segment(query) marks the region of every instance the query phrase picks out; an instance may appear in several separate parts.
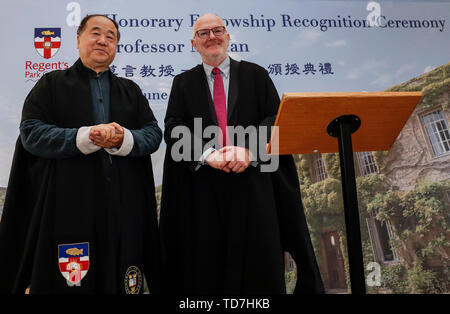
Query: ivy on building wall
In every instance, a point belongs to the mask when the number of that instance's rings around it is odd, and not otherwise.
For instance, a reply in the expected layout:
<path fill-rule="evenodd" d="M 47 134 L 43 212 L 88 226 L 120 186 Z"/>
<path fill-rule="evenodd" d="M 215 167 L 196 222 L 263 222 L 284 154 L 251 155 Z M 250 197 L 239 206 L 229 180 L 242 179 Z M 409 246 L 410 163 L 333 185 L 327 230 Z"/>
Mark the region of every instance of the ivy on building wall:
<path fill-rule="evenodd" d="M 385 265 L 382 269 L 383 283 L 381 287 L 369 287 L 368 292 L 377 293 L 383 288 L 388 289 L 393 293 L 431 293 L 441 291 L 446 291 L 449 281 L 448 275 L 441 273 L 446 267 L 432 267 L 450 264 L 449 256 L 450 242 L 450 217 L 445 200 L 445 193 L 450 190 L 450 180 L 430 183 L 422 182 L 413 190 L 407 193 L 399 191 L 390 191 L 385 182 L 386 178 L 382 173 L 366 176 L 360 176 L 356 178 L 364 264 L 375 261 L 366 223 L 366 219 L 371 212 L 376 213 L 376 219 L 384 223 L 389 222 L 395 231 L 391 241 L 391 247 L 401 253 L 400 264 Z M 311 157 L 306 155 L 299 156 L 297 160 L 297 167 L 301 184 L 301 192 L 313 244 L 316 250 L 316 255 L 320 268 L 323 264 L 319 242 L 320 233 L 335 230 L 339 232 L 341 249 L 343 253 L 347 282 L 349 287 L 349 276 L 343 202 L 342 198 L 341 183 L 339 179 L 339 156 L 335 154 L 327 154 L 323 156 L 329 178 L 312 184 L 309 172 L 311 165 Z"/>
<path fill-rule="evenodd" d="M 450 180 L 429 183 L 425 182 L 420 183 L 414 190 L 404 193 L 397 191 L 388 191 L 383 194 L 377 194 L 375 198 L 367 205 L 368 210 L 377 212 L 377 219 L 385 222 L 389 221 L 395 230 L 395 235 L 393 243 L 395 249 L 404 251 L 405 261 L 410 267 L 418 258 L 426 263 L 425 264 L 431 267 L 433 263 L 429 261 L 437 258 L 442 260 L 449 259 L 450 247 L 450 219 L 448 205 L 445 201 L 446 197 L 446 193 L 450 190 Z M 414 243 L 414 245 L 408 245 L 408 243 Z"/>
<path fill-rule="evenodd" d="M 330 153 L 328 154 L 323 154 L 322 157 L 324 161 L 325 167 L 327 174 L 328 177 L 340 180 L 340 167 L 339 154 L 334 153 L 334 154 Z"/>
<path fill-rule="evenodd" d="M 449 105 L 449 98 L 444 98 L 438 97 L 442 94 L 442 90 L 450 90 L 450 63 L 439 67 L 429 72 L 422 76 L 413 79 L 401 84 L 391 87 L 385 91 L 422 91 L 423 96 L 419 104 L 420 107 L 425 108 L 429 108 L 438 105 L 442 105 L 443 109 L 447 109 Z"/>

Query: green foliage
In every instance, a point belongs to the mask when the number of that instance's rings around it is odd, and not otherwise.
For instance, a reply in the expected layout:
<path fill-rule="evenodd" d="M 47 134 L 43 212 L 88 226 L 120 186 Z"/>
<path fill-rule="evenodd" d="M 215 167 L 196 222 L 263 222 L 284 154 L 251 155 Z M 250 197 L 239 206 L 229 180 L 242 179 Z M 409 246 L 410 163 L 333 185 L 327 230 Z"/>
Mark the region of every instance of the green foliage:
<path fill-rule="evenodd" d="M 388 191 L 385 193 L 378 193 L 374 196 L 372 201 L 367 204 L 367 211 L 376 213 L 376 218 L 383 222 L 387 222 L 393 220 L 397 222 L 398 226 L 403 226 L 399 229 L 404 229 L 403 225 L 407 222 L 404 218 L 403 220 L 401 213 L 402 209 L 401 204 L 402 200 L 398 192 L 392 191 Z"/>
<path fill-rule="evenodd" d="M 286 272 L 285 273 L 286 291 L 287 294 L 293 294 L 297 280 L 297 269 L 295 266 L 294 269 L 292 271 Z"/>
<path fill-rule="evenodd" d="M 373 210 L 377 213 L 376 218 L 381 221 L 390 222 L 395 231 L 395 235 L 391 239 L 391 248 L 399 249 L 406 245 L 414 259 L 406 275 L 399 276 L 399 270 L 387 268 L 387 275 L 385 279 L 394 293 L 436 293 L 440 291 L 446 291 L 448 283 L 448 276 L 439 276 L 431 269 L 430 262 L 438 260 L 445 266 L 449 259 L 444 251 L 450 247 L 450 225 L 447 205 L 445 203 L 445 194 L 450 188 L 450 180 L 429 183 L 423 181 L 413 190 L 406 193 L 391 191 L 376 194 L 372 201 L 366 206 L 369 211 Z M 402 281 L 407 279 L 408 285 L 407 291 Z M 399 286 L 394 287 L 395 283 Z"/>
<path fill-rule="evenodd" d="M 306 184 L 311 182 L 311 175 L 310 170 L 312 159 L 311 155 L 307 154 L 304 154 L 300 155 L 295 155 L 297 170 L 299 178 L 300 184 Z"/>
<path fill-rule="evenodd" d="M 442 94 L 443 90 L 450 90 L 450 78 L 446 78 L 441 81 L 434 83 L 428 85 L 422 89 L 423 96 L 421 100 L 421 104 L 423 108 L 428 108 L 440 104 L 444 109 L 448 108 L 449 102 L 448 100 L 444 101 L 440 100 L 438 96 Z M 439 103 L 436 101 L 439 100 Z"/>
<path fill-rule="evenodd" d="M 344 258 L 344 267 L 346 278 L 346 282 L 348 288 L 349 286 L 349 292 L 351 290 L 350 287 L 351 287 L 350 274 L 348 257 L 347 242 L 347 238 L 344 229 L 343 229 L 339 231 L 339 234 L 340 248 Z"/>
<path fill-rule="evenodd" d="M 333 153 L 335 154 L 323 154 L 322 156 L 325 166 L 326 171 L 329 178 L 333 178 L 339 180 L 340 180 L 340 167 L 339 154 Z"/>
<path fill-rule="evenodd" d="M 6 189 L 4 188 L 0 188 L 0 206 L 3 206 L 4 204 L 5 197 L 6 193 Z"/>
<path fill-rule="evenodd" d="M 344 225 L 343 214 L 343 202 L 341 190 L 341 184 L 339 180 L 329 178 L 317 183 L 301 186 L 303 202 L 308 220 L 312 230 L 316 231 L 321 230 L 333 230 L 338 229 L 343 230 Z"/>
<path fill-rule="evenodd" d="M 383 287 L 389 289 L 392 293 L 397 294 L 413 293 L 414 294 L 422 294 L 439 293 L 446 290 L 441 289 L 444 287 L 438 279 L 438 274 L 429 269 L 424 268 L 419 260 L 416 260 L 411 268 L 408 269 L 405 265 L 397 263 L 385 266 L 382 269 L 382 283 Z"/>
<path fill-rule="evenodd" d="M 367 206 L 377 194 L 383 194 L 387 190 L 387 186 L 385 184 L 386 177 L 382 174 L 372 174 L 374 175 L 362 176 L 356 178 L 358 203 L 361 208 L 366 208 Z"/>
<path fill-rule="evenodd" d="M 391 87 L 385 91 L 422 91 L 423 97 L 418 105 L 424 108 L 428 108 L 437 105 L 442 105 L 445 110 L 448 106 L 448 101 L 444 102 L 437 97 L 450 89 L 450 63 L 439 67 L 421 76 L 404 83 Z"/>
<path fill-rule="evenodd" d="M 391 265 L 387 265 L 382 268 L 382 286 L 390 291 L 395 294 L 399 294 L 408 293 L 409 291 L 408 283 L 407 278 L 407 271 L 406 267 L 402 264 L 395 264 Z"/>
<path fill-rule="evenodd" d="M 411 293 L 439 293 L 439 283 L 436 277 L 436 275 L 433 271 L 424 269 L 419 260 L 415 260 L 413 267 L 408 270 L 408 285 Z"/>
<path fill-rule="evenodd" d="M 405 241 L 412 237 L 419 238 L 423 238 L 433 230 L 437 230 L 440 236 L 436 237 L 422 246 L 419 252 L 422 257 L 429 255 L 438 247 L 450 247 L 448 236 L 450 234 L 448 209 L 445 203 L 445 194 L 450 188 L 450 180 L 430 183 L 423 182 L 415 189 L 403 195 L 399 192 L 392 191 L 382 194 L 377 194 L 372 201 L 367 204 L 367 209 L 377 212 L 377 219 L 381 221 L 390 221 L 392 226 L 394 227 L 401 240 Z"/>
<path fill-rule="evenodd" d="M 387 156 L 389 155 L 389 151 L 373 151 L 372 154 L 377 165 L 380 173 L 382 173 L 384 170 L 385 169 Z"/>

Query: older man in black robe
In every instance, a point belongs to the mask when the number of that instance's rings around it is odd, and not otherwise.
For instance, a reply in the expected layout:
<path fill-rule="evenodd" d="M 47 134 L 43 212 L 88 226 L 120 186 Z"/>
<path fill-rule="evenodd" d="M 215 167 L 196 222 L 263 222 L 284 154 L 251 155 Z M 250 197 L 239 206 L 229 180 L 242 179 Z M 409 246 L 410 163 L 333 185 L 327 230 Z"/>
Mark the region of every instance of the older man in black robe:
<path fill-rule="evenodd" d="M 103 15 L 90 15 L 83 19 L 78 29 L 77 42 L 80 57 L 70 69 L 47 73 L 38 81 L 25 100 L 20 128 L 20 136 L 17 142 L 0 228 L 0 293 L 24 293 L 28 286 L 31 293 L 143 293 L 145 277 L 151 292 L 160 292 L 160 251 L 157 225 L 155 192 L 150 154 L 157 150 L 162 138 L 162 133 L 146 99 L 137 85 L 130 80 L 117 77 L 108 69 L 113 60 L 120 35 L 117 24 Z"/>
<path fill-rule="evenodd" d="M 223 20 L 212 14 L 205 14 L 194 23 L 192 45 L 201 55 L 203 63 L 175 77 L 173 83 L 165 120 L 165 139 L 167 146 L 164 167 L 160 226 L 167 287 L 168 291 L 185 294 L 276 294 L 285 293 L 283 252 L 290 252 L 298 266 L 298 277 L 295 293 L 323 293 L 323 287 L 310 239 L 301 201 L 298 178 L 292 156 L 280 156 L 279 165 L 277 171 L 261 171 L 264 165 L 256 150 L 251 150 L 250 136 L 244 136 L 242 142 L 236 142 L 231 134 L 227 133 L 230 126 L 239 126 L 249 131 L 253 126 L 257 134 L 256 139 L 267 142 L 267 133 L 258 131 L 273 124 L 280 100 L 276 90 L 266 70 L 256 64 L 243 61 L 238 62 L 230 58 L 227 53 L 230 36 L 227 32 Z M 211 144 L 206 133 L 210 133 L 211 126 L 216 126 L 218 137 L 218 145 Z"/>

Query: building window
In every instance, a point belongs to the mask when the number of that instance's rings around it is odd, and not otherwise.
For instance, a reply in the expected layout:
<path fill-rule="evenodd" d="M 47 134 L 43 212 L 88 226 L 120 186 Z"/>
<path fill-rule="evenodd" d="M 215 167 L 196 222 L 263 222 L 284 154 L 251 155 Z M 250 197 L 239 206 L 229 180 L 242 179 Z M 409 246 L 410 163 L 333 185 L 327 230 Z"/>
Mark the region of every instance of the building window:
<path fill-rule="evenodd" d="M 445 153 L 450 151 L 450 137 L 448 121 L 445 114 L 442 110 L 437 110 L 430 113 L 426 114 L 422 116 L 422 120 L 431 145 L 434 156 L 439 156 Z"/>
<path fill-rule="evenodd" d="M 364 176 L 377 173 L 378 169 L 372 153 L 373 152 L 356 152 L 360 173 L 363 177 Z"/>
<path fill-rule="evenodd" d="M 377 261 L 381 263 L 392 262 L 398 260 L 396 253 L 391 247 L 390 242 L 392 235 L 392 228 L 388 222 L 382 222 L 377 219 L 376 218 L 374 213 L 371 213 L 367 219 L 366 217 L 367 228 L 368 226 L 369 235 L 374 255 Z"/>
<path fill-rule="evenodd" d="M 314 176 L 316 180 L 315 182 L 319 182 L 324 180 L 327 178 L 327 174 L 325 169 L 325 165 L 321 155 L 322 154 L 314 154 L 313 157 L 313 162 Z"/>

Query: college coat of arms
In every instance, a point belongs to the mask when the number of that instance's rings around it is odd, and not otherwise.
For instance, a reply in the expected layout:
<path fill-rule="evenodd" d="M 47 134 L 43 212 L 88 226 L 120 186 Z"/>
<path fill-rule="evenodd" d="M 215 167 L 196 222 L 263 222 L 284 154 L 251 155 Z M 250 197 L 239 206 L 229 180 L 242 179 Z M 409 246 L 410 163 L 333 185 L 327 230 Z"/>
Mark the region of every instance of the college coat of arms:
<path fill-rule="evenodd" d="M 34 41 L 34 45 L 38 53 L 44 58 L 48 59 L 55 55 L 59 49 L 61 45 L 61 28 L 35 28 Z"/>
<path fill-rule="evenodd" d="M 87 273 L 89 268 L 89 242 L 79 243 L 58 245 L 58 249 L 59 267 L 61 273 L 66 280 L 69 286 L 80 286 L 80 282 Z"/>

